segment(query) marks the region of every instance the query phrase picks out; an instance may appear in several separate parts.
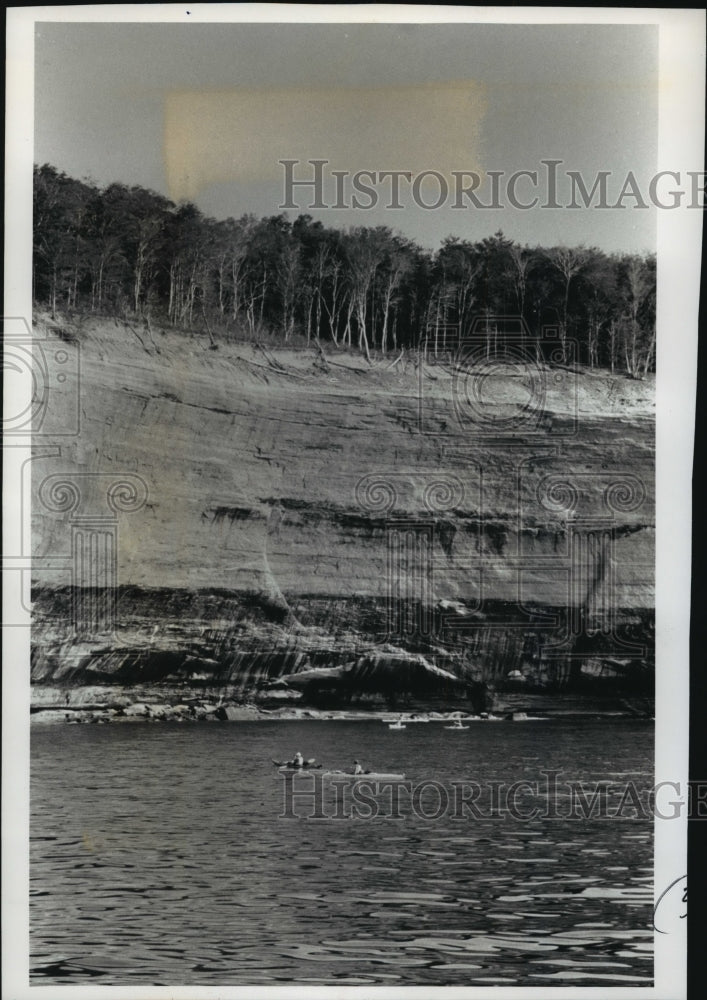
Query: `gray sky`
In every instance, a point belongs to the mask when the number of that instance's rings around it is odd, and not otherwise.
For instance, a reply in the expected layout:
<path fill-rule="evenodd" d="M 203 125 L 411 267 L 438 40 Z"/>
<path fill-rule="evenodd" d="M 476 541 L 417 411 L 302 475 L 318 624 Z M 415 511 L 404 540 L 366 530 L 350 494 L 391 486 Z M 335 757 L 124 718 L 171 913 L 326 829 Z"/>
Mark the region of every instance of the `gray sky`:
<path fill-rule="evenodd" d="M 284 173 L 278 159 L 299 159 L 296 176 L 305 176 L 307 158 L 329 159 L 328 170 L 436 170 L 452 183 L 451 171 L 540 171 L 539 191 L 523 179 L 516 190 L 522 201 L 545 193 L 543 159 L 563 160 L 560 171 L 581 170 L 589 189 L 598 171 L 611 171 L 608 200 L 615 203 L 628 172 L 633 171 L 645 196 L 656 163 L 658 27 L 589 25 L 237 24 L 210 25 L 39 23 L 36 31 L 35 160 L 102 185 L 115 181 L 142 185 L 177 199 L 187 196 L 214 217 L 276 214 L 283 199 Z M 499 230 L 525 243 L 593 244 L 608 250 L 651 250 L 655 245 L 656 209 L 634 209 L 630 198 L 623 210 L 517 210 L 509 205 L 503 180 L 500 210 L 452 209 L 453 193 L 442 209 L 418 209 L 403 183 L 400 210 L 386 209 L 391 182 L 378 184 L 379 206 L 370 210 L 310 210 L 309 190 L 297 190 L 294 202 L 327 225 L 389 225 L 431 247 L 450 234 L 474 240 Z M 432 182 L 420 191 L 432 203 L 439 188 Z M 327 180 L 325 201 L 334 202 L 333 181 Z M 560 202 L 568 199 L 569 188 L 558 192 Z M 488 187 L 478 193 L 488 203 Z"/>

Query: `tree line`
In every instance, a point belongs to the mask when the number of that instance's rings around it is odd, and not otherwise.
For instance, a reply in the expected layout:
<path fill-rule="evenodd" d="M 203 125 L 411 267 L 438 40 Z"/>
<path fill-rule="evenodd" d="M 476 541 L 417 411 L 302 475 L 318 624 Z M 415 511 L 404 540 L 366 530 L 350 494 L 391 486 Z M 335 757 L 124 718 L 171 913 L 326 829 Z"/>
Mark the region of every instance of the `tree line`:
<path fill-rule="evenodd" d="M 509 327 L 509 317 L 522 320 L 539 345 L 548 326 L 557 331 L 565 360 L 570 360 L 569 341 L 576 343 L 575 360 L 591 368 L 602 367 L 640 377 L 655 369 L 656 265 L 655 255 L 609 254 L 593 247 L 532 247 L 514 242 L 500 232 L 476 242 L 449 236 L 434 253 L 385 226 L 332 229 L 304 214 L 292 221 L 285 215 L 218 220 L 206 216 L 192 203 L 175 203 L 145 188 L 114 183 L 104 188 L 71 178 L 47 164 L 34 168 L 34 220 L 33 291 L 35 304 L 52 310 L 140 318 L 207 333 L 212 346 L 220 340 L 273 336 L 287 343 L 326 341 L 367 354 L 447 344 L 451 335 L 488 337 L 489 349 Z"/>

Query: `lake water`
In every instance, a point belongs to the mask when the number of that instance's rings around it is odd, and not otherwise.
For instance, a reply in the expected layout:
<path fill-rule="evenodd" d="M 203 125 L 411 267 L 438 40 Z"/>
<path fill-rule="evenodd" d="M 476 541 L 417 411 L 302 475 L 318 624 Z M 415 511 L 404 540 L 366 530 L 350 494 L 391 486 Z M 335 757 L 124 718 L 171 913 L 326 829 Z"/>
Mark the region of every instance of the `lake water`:
<path fill-rule="evenodd" d="M 450 732 L 440 723 L 417 724 L 395 733 L 380 722 L 285 722 L 34 726 L 32 736 L 30 910 L 32 983 L 143 985 L 503 985 L 650 985 L 653 973 L 652 890 L 652 820 L 636 816 L 619 785 L 625 781 L 642 790 L 652 785 L 653 725 L 623 720 L 472 723 L 467 731 Z M 322 780 L 322 791 L 291 798 L 271 758 L 288 759 L 298 750 L 334 768 L 349 767 L 356 756 L 367 769 L 403 771 L 417 794 L 373 787 L 356 803 L 349 787 Z M 566 781 L 613 782 L 605 817 L 566 819 L 573 804 Z M 545 769 L 559 771 L 557 796 L 550 797 L 560 819 L 548 815 Z M 515 817 L 499 784 L 529 781 L 517 794 Z M 484 789 L 471 810 L 459 801 L 473 794 L 472 781 Z M 298 775 L 296 788 L 311 789 L 314 779 Z M 317 810 L 329 818 L 337 812 L 346 818 L 307 819 Z"/>

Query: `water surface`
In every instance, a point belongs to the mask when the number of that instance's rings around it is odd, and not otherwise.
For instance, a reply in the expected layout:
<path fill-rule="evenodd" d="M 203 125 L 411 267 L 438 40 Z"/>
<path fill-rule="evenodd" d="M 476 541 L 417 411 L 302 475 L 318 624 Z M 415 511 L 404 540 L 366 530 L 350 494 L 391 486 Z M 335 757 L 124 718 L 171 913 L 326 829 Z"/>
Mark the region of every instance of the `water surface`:
<path fill-rule="evenodd" d="M 561 771 L 558 811 L 566 816 L 570 803 L 565 781 L 632 781 L 638 789 L 652 785 L 653 725 L 617 719 L 593 722 L 473 723 L 467 731 L 451 732 L 438 723 L 417 724 L 395 733 L 379 722 L 286 722 L 33 726 L 32 739 L 31 830 L 31 964 L 33 984 L 272 985 L 287 983 L 330 985 L 650 985 L 652 981 L 652 823 L 625 806 L 622 818 L 477 818 L 454 809 L 452 783 L 536 781 L 545 789 L 544 768 Z M 313 796 L 285 802 L 285 784 L 270 760 L 291 757 L 297 750 L 340 769 L 358 757 L 367 768 L 401 771 L 415 784 L 428 780 L 418 801 L 399 796 L 400 819 L 391 819 L 391 793 L 378 790 L 379 817 L 355 817 L 350 791 L 326 787 L 322 808 L 330 816 L 338 806 L 343 819 L 312 820 Z M 526 815 L 540 800 L 518 796 L 518 806 Z M 491 792 L 485 792 L 481 811 L 488 816 Z"/>

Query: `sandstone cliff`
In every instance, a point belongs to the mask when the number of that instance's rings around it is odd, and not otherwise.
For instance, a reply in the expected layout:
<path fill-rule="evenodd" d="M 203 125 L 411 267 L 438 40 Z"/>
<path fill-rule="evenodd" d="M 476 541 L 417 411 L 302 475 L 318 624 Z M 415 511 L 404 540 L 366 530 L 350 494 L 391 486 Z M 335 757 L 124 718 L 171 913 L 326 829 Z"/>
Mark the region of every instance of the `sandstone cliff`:
<path fill-rule="evenodd" d="M 37 685 L 185 685 L 235 697 L 301 697 L 320 704 L 365 697 L 398 703 L 406 697 L 520 704 L 543 692 L 553 697 L 649 697 L 652 691 L 654 383 L 536 363 L 526 343 L 479 355 L 475 345 L 446 355 L 365 360 L 351 354 L 222 343 L 210 350 L 207 338 L 113 321 L 61 325 L 40 317 L 35 325 L 47 352 L 64 350 L 77 373 L 77 392 L 53 391 L 41 416 L 41 445 L 59 445 L 59 454 L 37 454 L 27 469 L 33 500 L 33 680 Z M 328 668 L 307 687 L 277 680 L 315 667 Z"/>

